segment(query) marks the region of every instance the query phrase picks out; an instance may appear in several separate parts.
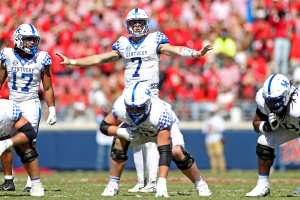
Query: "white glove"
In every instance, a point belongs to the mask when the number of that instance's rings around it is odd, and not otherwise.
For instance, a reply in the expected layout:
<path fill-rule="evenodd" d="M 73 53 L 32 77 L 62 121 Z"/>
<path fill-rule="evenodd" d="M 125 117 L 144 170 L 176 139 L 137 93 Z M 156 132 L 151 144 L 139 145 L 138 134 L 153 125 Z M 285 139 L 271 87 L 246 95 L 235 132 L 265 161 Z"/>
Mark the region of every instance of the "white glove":
<path fill-rule="evenodd" d="M 127 128 L 118 128 L 116 133 L 118 134 L 116 135 L 128 141 L 132 141 L 134 137 L 134 136 L 130 131 L 129 133 Z"/>
<path fill-rule="evenodd" d="M 277 129 L 278 129 L 280 122 L 277 116 L 275 116 L 277 115 L 273 113 L 269 113 L 268 117 L 268 121 L 270 126 L 272 130 L 273 131 Z"/>
<path fill-rule="evenodd" d="M 156 193 L 155 197 L 157 198 L 159 197 L 163 197 L 168 198 L 169 196 L 167 190 L 166 178 L 164 178 L 160 177 L 157 182 L 156 189 Z"/>
<path fill-rule="evenodd" d="M 56 107 L 53 106 L 49 107 L 49 112 L 47 122 L 49 125 L 54 125 L 56 122 L 56 113 L 55 108 Z"/>

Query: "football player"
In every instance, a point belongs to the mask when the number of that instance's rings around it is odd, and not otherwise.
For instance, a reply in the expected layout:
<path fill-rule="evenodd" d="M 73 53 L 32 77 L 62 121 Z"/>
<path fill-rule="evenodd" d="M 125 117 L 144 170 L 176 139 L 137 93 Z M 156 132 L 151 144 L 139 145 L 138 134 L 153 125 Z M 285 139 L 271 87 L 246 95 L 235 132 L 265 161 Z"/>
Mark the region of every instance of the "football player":
<path fill-rule="evenodd" d="M 275 147 L 289 141 L 299 137 L 300 131 L 300 108 L 299 110 L 300 102 L 300 97 L 297 88 L 292 85 L 288 78 L 281 74 L 271 74 L 266 80 L 262 88 L 257 91 L 256 100 L 257 105 L 256 114 L 253 120 L 253 126 L 255 131 L 261 134 L 260 135 L 257 141 L 256 152 L 258 159 L 258 178 L 256 186 L 245 196 L 249 197 L 260 197 L 269 195 L 271 186 L 270 187 L 269 177 L 270 169 L 273 163 L 275 156 Z"/>
<path fill-rule="evenodd" d="M 159 68 L 160 54 L 169 55 L 174 55 L 186 57 L 198 58 L 206 54 L 210 50 L 213 48 L 209 44 L 199 51 L 182 46 L 175 46 L 170 44 L 167 36 L 163 33 L 158 31 L 154 32 L 149 32 L 149 18 L 147 14 L 143 9 L 135 8 L 128 13 L 126 19 L 126 27 L 130 37 L 121 36 L 112 46 L 112 51 L 105 53 L 90 56 L 78 59 L 71 59 L 64 55 L 59 53 L 56 54 L 63 59 L 60 64 L 82 66 L 90 66 L 115 61 L 122 59 L 125 66 L 125 89 L 138 81 L 146 81 L 151 89 L 152 94 L 158 96 L 159 72 Z M 153 185 L 156 185 L 153 182 L 156 178 L 158 155 L 155 145 L 151 143 L 134 148 L 134 159 L 137 170 L 138 178 L 138 184 L 129 190 L 129 192 L 135 192 L 139 191 L 146 192 L 150 192 L 154 191 Z M 142 149 L 146 149 L 146 158 L 151 156 L 151 159 L 145 161 L 149 167 L 148 172 L 149 177 L 148 183 L 144 188 L 144 162 Z"/>
<path fill-rule="evenodd" d="M 101 132 L 109 136 L 114 136 L 111 152 L 111 157 L 110 180 L 101 196 L 114 196 L 118 194 L 119 188 L 119 181 L 127 159 L 127 152 L 129 145 L 134 146 L 150 142 L 156 142 L 159 153 L 159 176 L 156 189 L 156 197 L 168 197 L 167 186 L 167 176 L 171 160 L 173 160 L 179 169 L 194 183 L 199 196 L 210 196 L 211 192 L 203 178 L 199 174 L 198 168 L 194 159 L 184 148 L 184 142 L 182 134 L 178 128 L 178 121 L 176 115 L 164 101 L 152 96 L 150 91 L 146 82 L 138 82 L 126 88 L 121 96 L 115 101 L 112 112 L 105 117 L 100 126 Z"/>
<path fill-rule="evenodd" d="M 17 103 L 20 107 L 23 114 L 29 121 L 37 133 L 38 131 L 41 115 L 41 105 L 38 93 L 40 86 L 40 82 L 42 82 L 45 100 L 49 109 L 49 113 L 47 121 L 48 124 L 52 125 L 56 123 L 55 100 L 52 86 L 50 69 L 51 63 L 51 59 L 48 53 L 44 51 L 39 51 L 38 47 L 40 40 L 40 36 L 38 30 L 31 24 L 21 24 L 15 31 L 13 35 L 14 48 L 3 48 L 0 53 L 0 88 L 7 77 L 8 82 L 9 92 L 9 99 Z M 15 187 L 13 182 L 12 167 L 12 153 L 10 149 L 8 149 L 3 154 L 1 158 L 4 175 L 4 183 L 0 186 L 0 190 L 14 191 Z M 30 191 L 31 184 L 30 180 L 29 176 L 24 191 Z"/>
<path fill-rule="evenodd" d="M 38 153 L 32 142 L 36 138 L 37 134 L 36 132 L 28 120 L 22 116 L 22 113 L 19 106 L 11 100 L 0 99 L 0 135 L 3 139 L 5 137 L 10 139 L 0 140 L 0 156 L 8 149 L 14 147 L 24 166 L 31 180 L 31 184 L 30 195 L 39 197 L 44 195 L 44 189 L 40 179 L 38 159 Z"/>

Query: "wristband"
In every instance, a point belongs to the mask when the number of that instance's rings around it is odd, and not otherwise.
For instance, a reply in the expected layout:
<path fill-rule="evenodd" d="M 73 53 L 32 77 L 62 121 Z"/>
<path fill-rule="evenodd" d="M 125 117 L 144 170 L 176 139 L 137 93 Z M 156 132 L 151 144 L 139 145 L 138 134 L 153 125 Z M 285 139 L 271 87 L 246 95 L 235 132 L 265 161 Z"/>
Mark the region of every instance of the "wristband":
<path fill-rule="evenodd" d="M 264 128 L 264 126 L 266 122 L 264 121 L 262 121 L 259 125 L 259 132 L 263 134 L 265 133 Z"/>
<path fill-rule="evenodd" d="M 76 61 L 74 59 L 70 59 L 70 61 L 69 61 L 71 65 L 76 65 Z"/>
<path fill-rule="evenodd" d="M 55 106 L 50 106 L 48 109 L 50 114 L 50 112 L 55 112 Z"/>

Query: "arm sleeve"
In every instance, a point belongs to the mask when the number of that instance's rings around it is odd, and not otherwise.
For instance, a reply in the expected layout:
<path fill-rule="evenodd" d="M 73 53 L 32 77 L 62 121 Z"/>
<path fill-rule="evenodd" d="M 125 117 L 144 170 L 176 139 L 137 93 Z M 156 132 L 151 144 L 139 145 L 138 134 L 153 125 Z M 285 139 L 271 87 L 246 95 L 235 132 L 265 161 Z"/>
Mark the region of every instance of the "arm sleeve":
<path fill-rule="evenodd" d="M 0 52 L 0 59 L 1 61 L 5 61 L 6 60 L 6 56 L 4 52 L 4 50 L 3 48 Z"/>
<path fill-rule="evenodd" d="M 164 111 L 160 116 L 158 122 L 158 131 L 167 130 L 171 130 L 171 129 L 173 122 L 172 117 L 170 113 L 166 111 Z"/>

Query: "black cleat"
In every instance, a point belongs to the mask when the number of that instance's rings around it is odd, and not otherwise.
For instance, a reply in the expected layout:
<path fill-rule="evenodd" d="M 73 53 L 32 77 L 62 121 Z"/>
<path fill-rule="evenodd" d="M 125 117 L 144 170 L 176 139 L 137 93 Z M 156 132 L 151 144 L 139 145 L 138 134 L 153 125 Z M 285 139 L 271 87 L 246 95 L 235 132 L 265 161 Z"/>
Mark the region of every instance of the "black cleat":
<path fill-rule="evenodd" d="M 31 188 L 32 187 L 27 186 L 25 188 L 24 186 L 23 192 L 30 192 Z"/>
<path fill-rule="evenodd" d="M 15 191 L 15 186 L 13 180 L 13 179 L 9 180 L 4 180 L 4 183 L 0 185 L 0 191 Z"/>

